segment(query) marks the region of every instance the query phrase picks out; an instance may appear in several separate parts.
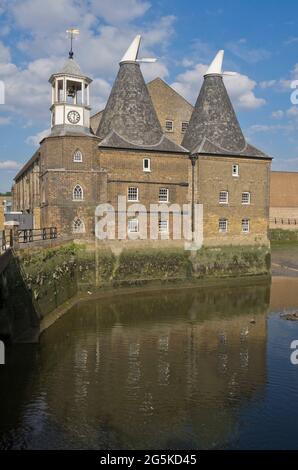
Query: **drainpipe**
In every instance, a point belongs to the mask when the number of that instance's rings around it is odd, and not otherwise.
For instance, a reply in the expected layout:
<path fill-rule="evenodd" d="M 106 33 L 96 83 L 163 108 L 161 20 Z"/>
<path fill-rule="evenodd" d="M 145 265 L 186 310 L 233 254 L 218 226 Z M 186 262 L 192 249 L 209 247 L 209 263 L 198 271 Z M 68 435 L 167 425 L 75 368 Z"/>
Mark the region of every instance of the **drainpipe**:
<path fill-rule="evenodd" d="M 191 161 L 192 169 L 192 194 L 191 213 L 191 225 L 192 237 L 192 241 L 194 241 L 195 221 L 195 190 L 194 186 L 195 180 L 195 166 L 198 159 L 198 154 L 193 154 L 189 156 L 189 157 Z"/>

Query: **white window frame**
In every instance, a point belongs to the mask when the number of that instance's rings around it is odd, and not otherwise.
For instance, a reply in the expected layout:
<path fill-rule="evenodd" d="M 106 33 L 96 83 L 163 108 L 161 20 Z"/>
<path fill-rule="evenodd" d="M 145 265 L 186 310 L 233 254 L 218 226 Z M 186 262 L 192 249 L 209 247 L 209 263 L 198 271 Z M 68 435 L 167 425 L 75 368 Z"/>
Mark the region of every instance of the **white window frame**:
<path fill-rule="evenodd" d="M 85 228 L 85 224 L 83 220 L 80 218 L 78 217 L 74 219 L 72 225 L 72 232 L 75 234 L 81 234 L 86 232 Z M 81 230 L 76 230 L 75 228 L 75 224 L 78 222 L 80 222 L 81 226 Z"/>
<path fill-rule="evenodd" d="M 242 220 L 242 233 L 249 233 L 250 231 L 250 219 L 246 218 L 245 218 L 243 219 Z"/>
<path fill-rule="evenodd" d="M 137 219 L 130 219 L 129 218 L 127 227 L 128 233 L 139 233 L 139 220 Z"/>
<path fill-rule="evenodd" d="M 228 204 L 229 202 L 229 192 L 225 190 L 223 190 L 219 192 L 219 204 Z M 222 196 L 225 195 L 225 199 L 223 200 L 224 199 L 220 196 Z"/>
<path fill-rule="evenodd" d="M 169 231 L 169 221 L 166 219 L 159 219 L 158 224 L 159 233 L 168 233 Z M 164 225 L 164 229 L 163 230 L 162 225 Z"/>
<path fill-rule="evenodd" d="M 232 164 L 232 176 L 235 177 L 239 177 L 239 164 Z M 234 170 L 235 168 L 235 172 Z"/>
<path fill-rule="evenodd" d="M 251 193 L 248 191 L 244 191 L 246 192 L 242 192 L 242 205 L 250 205 L 251 201 Z M 243 196 L 246 195 L 248 196 L 248 201 L 246 202 L 243 201 Z"/>
<path fill-rule="evenodd" d="M 82 186 L 80 184 L 76 184 L 76 185 L 73 189 L 73 201 L 80 201 L 84 200 L 84 192 Z M 80 188 L 81 193 L 81 197 L 77 197 L 75 196 L 76 192 L 77 187 L 78 188 Z"/>
<path fill-rule="evenodd" d="M 219 233 L 227 233 L 228 231 L 228 219 L 224 218 L 220 218 L 218 222 L 218 227 Z M 221 227 L 221 223 L 225 222 L 223 223 L 225 223 L 225 227 Z"/>
<path fill-rule="evenodd" d="M 83 160 L 83 155 L 80 149 L 76 149 L 73 155 L 73 162 L 77 163 L 81 163 Z M 80 159 L 76 159 L 76 155 L 80 155 Z"/>
<path fill-rule="evenodd" d="M 138 202 L 139 200 L 139 191 L 138 187 L 130 187 L 132 186 L 128 187 L 127 194 L 127 200 L 130 201 Z M 130 190 L 136 190 L 136 198 L 132 198 L 131 193 L 130 195 Z"/>
<path fill-rule="evenodd" d="M 187 130 L 189 125 L 189 121 L 182 121 L 181 124 L 181 131 L 182 133 L 186 133 Z M 184 125 L 186 125 L 186 129 L 185 130 L 183 129 Z"/>
<path fill-rule="evenodd" d="M 150 158 L 144 158 L 143 161 L 143 171 L 146 172 L 151 172 L 151 162 Z M 145 161 L 149 162 L 148 163 L 148 168 L 145 167 Z"/>
<path fill-rule="evenodd" d="M 161 202 L 168 203 L 169 201 L 169 189 L 164 187 L 160 187 L 159 190 L 159 202 Z M 165 191 L 166 193 L 166 199 L 163 199 L 163 196 L 161 195 L 161 191 Z"/>
<path fill-rule="evenodd" d="M 165 121 L 165 131 L 168 132 L 174 132 L 174 121 L 169 119 L 168 119 L 166 120 Z M 171 129 L 169 129 L 167 125 L 169 124 L 167 123 L 171 123 Z"/>

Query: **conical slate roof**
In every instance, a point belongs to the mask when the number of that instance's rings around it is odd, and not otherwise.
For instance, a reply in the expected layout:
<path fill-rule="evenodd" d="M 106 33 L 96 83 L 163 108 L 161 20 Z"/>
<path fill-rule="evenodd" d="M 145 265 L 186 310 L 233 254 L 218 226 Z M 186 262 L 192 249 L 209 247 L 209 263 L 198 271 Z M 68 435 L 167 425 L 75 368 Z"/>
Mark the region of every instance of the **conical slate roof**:
<path fill-rule="evenodd" d="M 223 81 L 223 74 L 232 75 L 237 75 L 233 72 L 222 72 L 222 66 L 224 54 L 224 50 L 219 50 L 209 67 L 204 77 L 204 81 L 201 89 L 186 133 L 183 140 L 182 145 L 188 149 L 191 153 L 246 156 L 256 158 L 270 159 L 271 158 L 260 150 L 247 143 L 241 129 Z"/>
<path fill-rule="evenodd" d="M 170 140 L 164 135 L 141 71 L 137 57 L 139 46 L 140 36 L 137 36 L 128 50 L 120 63 L 120 68 L 97 130 L 96 134 L 102 141 L 99 146 L 123 148 L 136 148 L 175 152 L 186 152 L 188 151 Z"/>
<path fill-rule="evenodd" d="M 102 140 L 113 130 L 120 136 L 129 142 L 138 145 L 153 145 L 160 141 L 163 133 L 155 111 L 138 63 L 131 62 L 121 63 L 119 71 L 102 117 L 97 134 Z"/>
<path fill-rule="evenodd" d="M 213 144 L 227 151 L 236 152 L 242 152 L 246 145 L 246 142 L 224 84 L 222 76 L 218 74 L 209 74 L 204 77 L 204 81 L 200 92 L 186 133 L 183 140 L 182 145 L 192 151 L 202 143 L 204 138 L 209 140 Z"/>

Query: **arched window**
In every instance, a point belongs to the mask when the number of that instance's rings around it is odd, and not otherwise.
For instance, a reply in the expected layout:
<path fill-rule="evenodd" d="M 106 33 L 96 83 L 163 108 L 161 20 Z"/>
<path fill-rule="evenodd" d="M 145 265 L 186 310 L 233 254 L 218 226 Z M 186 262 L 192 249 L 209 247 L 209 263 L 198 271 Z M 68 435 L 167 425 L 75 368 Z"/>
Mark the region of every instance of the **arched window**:
<path fill-rule="evenodd" d="M 80 185 L 76 185 L 73 190 L 73 200 L 83 200 L 83 190 L 81 186 Z"/>
<path fill-rule="evenodd" d="M 85 225 L 82 219 L 78 218 L 75 218 L 73 222 L 73 233 L 85 233 Z"/>
<path fill-rule="evenodd" d="M 76 162 L 81 162 L 83 161 L 83 157 L 82 152 L 78 149 L 74 152 L 73 157 L 73 161 Z"/>

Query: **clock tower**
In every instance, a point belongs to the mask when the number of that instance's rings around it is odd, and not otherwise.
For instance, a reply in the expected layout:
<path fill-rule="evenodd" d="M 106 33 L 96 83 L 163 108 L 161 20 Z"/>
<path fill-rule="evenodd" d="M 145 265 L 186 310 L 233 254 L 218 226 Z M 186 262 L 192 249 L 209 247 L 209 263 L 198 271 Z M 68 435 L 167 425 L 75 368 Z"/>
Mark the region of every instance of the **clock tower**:
<path fill-rule="evenodd" d="M 51 122 L 52 132 L 64 129 L 76 131 L 89 131 L 90 125 L 90 102 L 89 87 L 92 80 L 82 73 L 78 64 L 74 61 L 72 51 L 68 59 L 60 73 L 53 74 L 49 79 L 52 89 L 51 113 L 52 117 Z"/>

